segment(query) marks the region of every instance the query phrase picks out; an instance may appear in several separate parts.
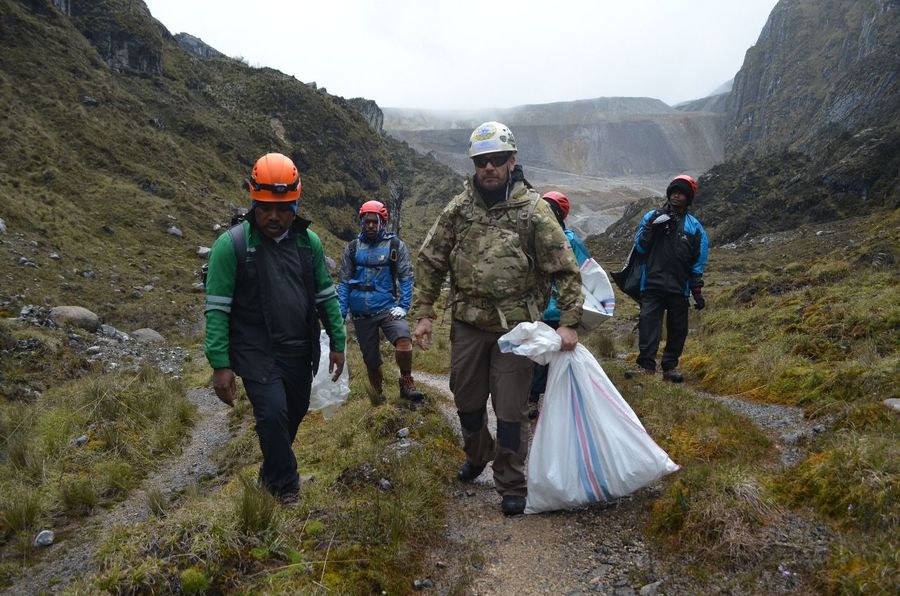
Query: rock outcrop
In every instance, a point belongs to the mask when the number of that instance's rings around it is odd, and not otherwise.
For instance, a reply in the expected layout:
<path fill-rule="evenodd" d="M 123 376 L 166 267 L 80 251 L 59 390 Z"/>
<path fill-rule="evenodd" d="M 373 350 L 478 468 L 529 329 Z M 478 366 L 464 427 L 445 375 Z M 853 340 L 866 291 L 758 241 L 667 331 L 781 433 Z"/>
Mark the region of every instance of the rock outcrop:
<path fill-rule="evenodd" d="M 375 101 L 364 98 L 354 98 L 347 100 L 349 105 L 361 113 L 366 120 L 379 134 L 383 134 L 384 115 L 382 111 Z"/>
<path fill-rule="evenodd" d="M 183 32 L 174 35 L 174 37 L 178 45 L 190 53 L 200 58 L 206 59 L 211 58 L 222 58 L 226 57 L 225 55 L 203 41 L 199 38 Z"/>
<path fill-rule="evenodd" d="M 900 115 L 900 81 L 897 58 L 900 47 L 900 3 L 896 0 L 781 0 L 774 8 L 755 46 L 749 49 L 727 101 L 726 154 L 729 158 L 759 155 L 784 150 L 795 150 L 814 155 L 827 151 L 831 141 L 845 134 L 880 125 Z"/>
<path fill-rule="evenodd" d="M 112 71 L 119 73 L 142 75 L 158 75 L 162 73 L 162 52 L 163 36 L 169 37 L 168 31 L 160 24 L 152 18 L 145 4 L 138 0 L 127 0 L 120 2 L 89 2 L 75 3 L 71 7 L 70 14 L 75 25 L 97 50 Z"/>

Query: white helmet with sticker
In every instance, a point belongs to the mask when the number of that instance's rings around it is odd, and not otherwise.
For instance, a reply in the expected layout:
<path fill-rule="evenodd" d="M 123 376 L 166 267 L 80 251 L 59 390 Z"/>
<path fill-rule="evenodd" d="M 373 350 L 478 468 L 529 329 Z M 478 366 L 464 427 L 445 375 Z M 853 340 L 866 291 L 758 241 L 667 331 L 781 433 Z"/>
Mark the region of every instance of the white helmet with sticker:
<path fill-rule="evenodd" d="M 515 139 L 510 129 L 505 125 L 501 123 L 493 121 L 482 123 L 482 124 L 475 128 L 470 137 L 468 152 L 469 158 L 484 154 L 499 152 L 517 152 Z"/>

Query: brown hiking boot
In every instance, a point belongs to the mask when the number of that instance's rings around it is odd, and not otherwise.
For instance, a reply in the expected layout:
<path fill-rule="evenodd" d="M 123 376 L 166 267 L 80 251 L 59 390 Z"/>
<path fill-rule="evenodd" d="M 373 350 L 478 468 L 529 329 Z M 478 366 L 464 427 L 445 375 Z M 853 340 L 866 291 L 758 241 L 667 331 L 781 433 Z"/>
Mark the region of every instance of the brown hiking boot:
<path fill-rule="evenodd" d="M 416 389 L 413 379 L 411 375 L 404 375 L 399 378 L 400 397 L 407 400 L 415 402 L 420 402 L 425 398 L 424 394 Z"/>

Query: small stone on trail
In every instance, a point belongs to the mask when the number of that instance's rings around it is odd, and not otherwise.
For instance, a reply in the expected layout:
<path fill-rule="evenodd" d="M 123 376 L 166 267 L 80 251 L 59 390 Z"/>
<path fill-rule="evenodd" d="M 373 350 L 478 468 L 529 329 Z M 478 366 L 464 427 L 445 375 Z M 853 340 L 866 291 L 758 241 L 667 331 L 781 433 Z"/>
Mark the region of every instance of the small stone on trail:
<path fill-rule="evenodd" d="M 177 227 L 175 226 L 171 226 L 165 231 L 169 234 L 181 238 L 183 235 L 182 231 Z"/>
<path fill-rule="evenodd" d="M 398 438 L 403 439 L 408 437 L 410 433 L 410 432 L 409 428 L 403 428 L 399 430 L 398 429 L 397 434 Z"/>
<path fill-rule="evenodd" d="M 639 592 L 640 596 L 657 596 L 660 587 L 664 580 L 659 580 L 657 581 L 646 585 L 641 588 Z"/>
<path fill-rule="evenodd" d="M 34 540 L 34 547 L 43 547 L 50 546 L 53 542 L 55 538 L 54 532 L 50 530 L 43 530 L 38 533 Z"/>
<path fill-rule="evenodd" d="M 430 578 L 426 578 L 421 580 L 417 579 L 413 581 L 413 589 L 420 590 L 429 589 L 434 587 L 434 583 Z"/>
<path fill-rule="evenodd" d="M 391 490 L 392 486 L 391 482 L 388 480 L 384 478 L 383 478 L 379 480 L 379 488 L 383 491 L 387 491 Z"/>
<path fill-rule="evenodd" d="M 78 437 L 74 440 L 74 442 L 75 446 L 80 447 L 84 445 L 88 442 L 89 438 L 87 435 L 82 435 Z"/>
<path fill-rule="evenodd" d="M 441 568 L 445 568 L 449 565 L 445 562 L 443 561 L 437 561 L 436 563 L 436 567 Z"/>
<path fill-rule="evenodd" d="M 136 341 L 143 344 L 150 343 L 161 343 L 165 342 L 165 338 L 155 330 L 147 328 L 141 328 L 143 329 L 138 329 L 132 332 L 131 337 Z"/>
<path fill-rule="evenodd" d="M 896 412 L 900 412 L 900 398 L 890 398 L 883 400 L 883 404 Z"/>

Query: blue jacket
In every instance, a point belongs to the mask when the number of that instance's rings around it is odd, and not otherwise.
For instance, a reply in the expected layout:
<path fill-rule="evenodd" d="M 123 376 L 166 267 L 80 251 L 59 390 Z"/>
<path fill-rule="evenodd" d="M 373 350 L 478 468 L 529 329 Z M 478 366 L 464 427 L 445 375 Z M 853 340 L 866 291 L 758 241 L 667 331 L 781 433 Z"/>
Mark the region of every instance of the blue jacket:
<path fill-rule="evenodd" d="M 580 266 L 585 261 L 592 257 L 583 242 L 573 230 L 565 229 L 564 232 L 569 241 L 571 248 L 574 253 L 577 263 Z M 556 289 L 554 284 L 552 290 L 550 299 L 542 317 L 544 321 L 559 321 L 561 313 L 556 303 Z"/>
<path fill-rule="evenodd" d="M 403 241 L 399 241 L 396 266 L 399 297 L 394 297 L 394 286 L 390 263 L 390 243 L 395 234 L 382 232 L 373 244 L 366 241 L 364 233 L 358 234 L 355 263 L 350 262 L 350 244 L 344 249 L 341 265 L 340 282 L 338 286 L 339 303 L 342 316 L 346 316 L 348 312 L 355 316 L 364 316 L 373 315 L 398 306 L 408 311 L 411 303 L 414 278 L 409 253 L 406 245 Z"/>
<path fill-rule="evenodd" d="M 638 254 L 648 256 L 642 266 L 641 292 L 668 293 L 690 295 L 690 288 L 703 287 L 703 275 L 708 253 L 708 240 L 705 231 L 697 218 L 687 212 L 682 216 L 666 211 L 672 217 L 667 223 L 651 226 L 647 223 L 657 210 L 645 213 L 635 235 L 634 249 Z"/>

